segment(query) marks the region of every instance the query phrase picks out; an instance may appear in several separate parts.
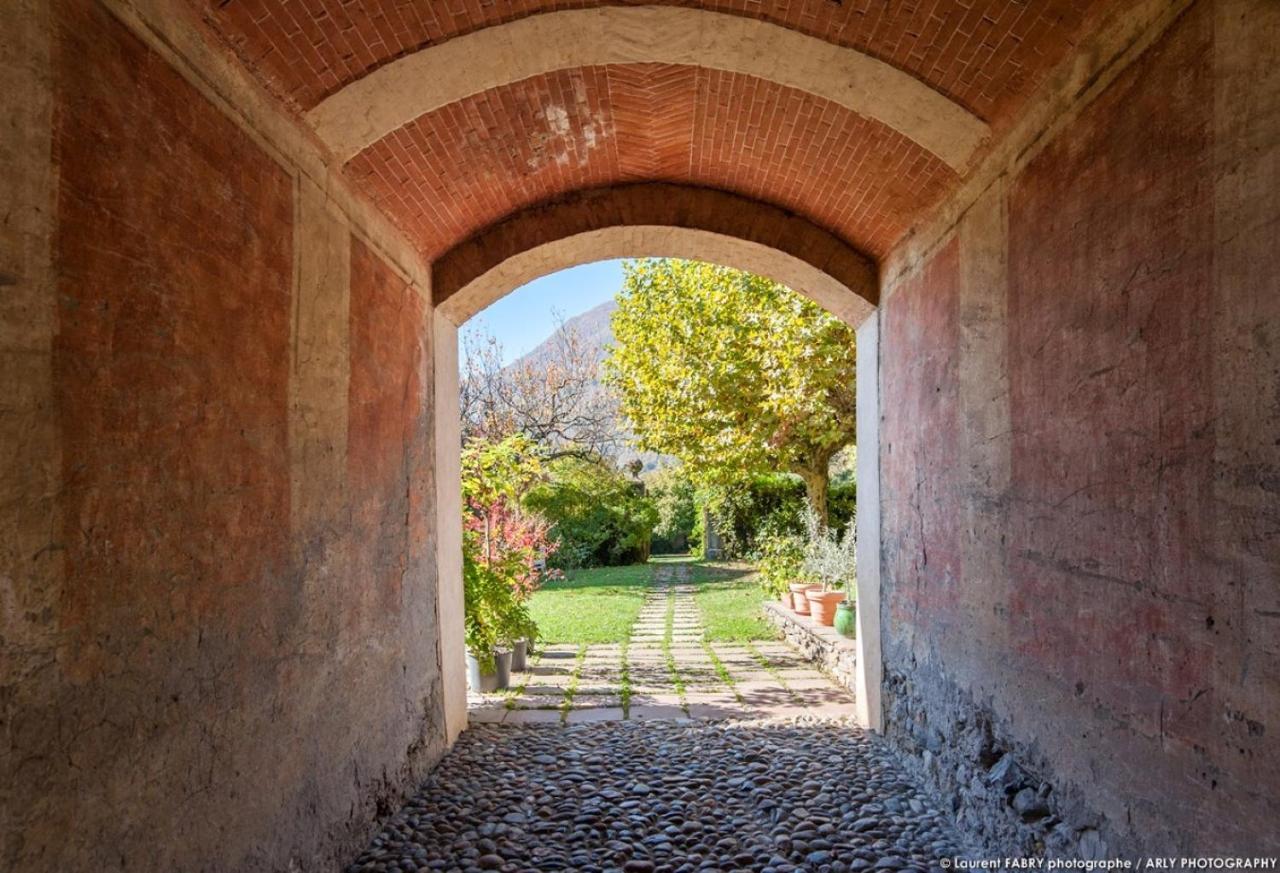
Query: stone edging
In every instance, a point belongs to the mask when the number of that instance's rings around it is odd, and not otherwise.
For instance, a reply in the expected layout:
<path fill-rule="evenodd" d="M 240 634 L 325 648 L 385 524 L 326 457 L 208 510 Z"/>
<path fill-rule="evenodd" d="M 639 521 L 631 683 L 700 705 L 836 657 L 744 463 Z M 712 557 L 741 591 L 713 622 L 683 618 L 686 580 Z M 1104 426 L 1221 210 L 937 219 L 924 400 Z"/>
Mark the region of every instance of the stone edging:
<path fill-rule="evenodd" d="M 785 638 L 839 684 L 856 694 L 856 668 L 857 648 L 855 640 L 840 636 L 833 628 L 816 624 L 808 617 L 799 615 L 775 602 L 770 601 L 763 604 L 765 617 L 784 634 Z"/>

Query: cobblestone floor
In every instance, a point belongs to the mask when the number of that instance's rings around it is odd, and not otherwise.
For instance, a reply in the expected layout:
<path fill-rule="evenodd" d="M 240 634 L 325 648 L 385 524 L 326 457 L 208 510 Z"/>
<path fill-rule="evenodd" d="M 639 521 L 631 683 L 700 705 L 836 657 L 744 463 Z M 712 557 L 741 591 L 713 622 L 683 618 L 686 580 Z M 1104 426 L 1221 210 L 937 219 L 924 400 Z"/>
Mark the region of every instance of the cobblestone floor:
<path fill-rule="evenodd" d="M 656 564 L 653 585 L 627 643 L 603 645 L 551 645 L 530 657 L 527 671 L 513 674 L 510 689 L 491 695 L 469 695 L 470 722 L 476 724 L 582 723 L 619 720 L 765 718 L 804 715 L 828 718 L 852 717 L 854 708 L 852 696 L 817 670 L 791 645 L 773 640 L 730 644 L 706 643 L 686 564 Z"/>
<path fill-rule="evenodd" d="M 369 847 L 348 869 L 349 873 L 427 873 L 431 871 L 582 871 L 586 873 L 709 873 L 733 871 L 833 873 L 942 870 L 944 862 L 964 851 L 948 820 L 910 780 L 883 743 L 844 721 L 822 721 L 805 716 L 781 719 L 614 721 L 598 724 L 500 726 L 478 725 L 468 729 L 407 805 L 388 821 Z"/>

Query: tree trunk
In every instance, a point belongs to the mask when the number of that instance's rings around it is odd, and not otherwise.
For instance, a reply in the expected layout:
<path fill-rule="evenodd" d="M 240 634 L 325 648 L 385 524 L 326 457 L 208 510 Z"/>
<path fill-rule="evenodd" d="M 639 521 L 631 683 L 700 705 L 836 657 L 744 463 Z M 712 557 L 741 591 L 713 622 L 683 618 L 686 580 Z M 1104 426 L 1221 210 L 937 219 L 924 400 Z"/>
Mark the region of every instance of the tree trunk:
<path fill-rule="evenodd" d="M 828 525 L 828 504 L 829 482 L 825 465 L 818 469 L 809 469 L 797 471 L 805 483 L 806 495 L 809 506 L 814 511 L 824 528 Z"/>

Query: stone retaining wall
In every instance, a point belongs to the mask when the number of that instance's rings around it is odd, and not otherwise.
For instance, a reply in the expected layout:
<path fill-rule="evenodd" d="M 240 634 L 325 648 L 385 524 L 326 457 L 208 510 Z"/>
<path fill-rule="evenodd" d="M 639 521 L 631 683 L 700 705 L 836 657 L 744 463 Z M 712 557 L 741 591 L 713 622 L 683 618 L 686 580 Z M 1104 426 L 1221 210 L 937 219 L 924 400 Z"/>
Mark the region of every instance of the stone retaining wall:
<path fill-rule="evenodd" d="M 764 605 L 764 611 L 768 620 L 782 631 L 786 639 L 800 649 L 802 653 L 843 686 L 855 693 L 856 673 L 856 641 L 841 636 L 831 627 L 818 625 L 806 616 L 799 615 L 776 602 L 769 602 Z"/>

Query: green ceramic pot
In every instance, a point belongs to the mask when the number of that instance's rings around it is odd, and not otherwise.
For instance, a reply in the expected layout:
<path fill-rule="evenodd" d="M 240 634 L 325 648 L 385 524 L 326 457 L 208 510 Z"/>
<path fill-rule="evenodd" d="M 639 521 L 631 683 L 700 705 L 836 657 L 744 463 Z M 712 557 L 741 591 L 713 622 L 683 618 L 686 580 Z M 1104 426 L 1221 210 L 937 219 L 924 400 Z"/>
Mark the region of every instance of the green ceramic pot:
<path fill-rule="evenodd" d="M 856 631 L 856 613 L 854 604 L 846 600 L 838 604 L 834 621 L 834 628 L 840 635 L 849 638 L 854 638 Z"/>

